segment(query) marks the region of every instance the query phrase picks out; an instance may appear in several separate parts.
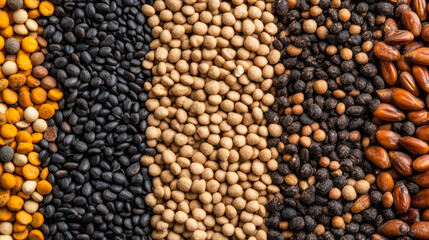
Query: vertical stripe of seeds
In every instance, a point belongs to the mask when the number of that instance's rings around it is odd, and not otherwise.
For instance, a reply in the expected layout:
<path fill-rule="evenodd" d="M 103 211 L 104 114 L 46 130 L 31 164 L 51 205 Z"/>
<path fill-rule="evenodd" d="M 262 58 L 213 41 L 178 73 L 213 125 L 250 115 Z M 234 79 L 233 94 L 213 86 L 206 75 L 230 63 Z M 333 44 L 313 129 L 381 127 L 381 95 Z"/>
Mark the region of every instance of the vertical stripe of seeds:
<path fill-rule="evenodd" d="M 402 4 L 396 7 L 395 17 L 387 20 L 384 29 L 383 41 L 378 42 L 374 47 L 374 53 L 380 62 L 379 66 L 386 85 L 385 89 L 377 90 L 377 97 L 382 102 L 374 112 L 374 121 L 378 126 L 372 145 L 366 149 L 366 156 L 381 170 L 376 179 L 377 186 L 383 193 L 382 202 L 385 209 L 384 224 L 378 227 L 377 240 L 385 237 L 401 239 L 429 239 L 429 145 L 428 122 L 429 86 L 427 85 L 429 77 L 428 65 L 429 59 L 425 57 L 429 49 L 426 45 L 429 40 L 429 27 L 427 23 L 426 1 L 415 0 L 411 5 Z"/>
<path fill-rule="evenodd" d="M 55 113 L 53 124 L 56 128 L 58 137 L 55 142 L 42 141 L 40 155 L 49 163 L 48 167 L 51 173 L 47 179 L 53 183 L 52 194 L 43 201 L 43 213 L 45 214 L 47 227 L 43 229 L 47 239 L 108 240 L 147 240 L 149 234 L 150 210 L 144 202 L 145 195 L 151 191 L 151 180 L 147 169 L 141 165 L 140 159 L 143 154 L 155 157 L 156 149 L 146 146 L 144 133 L 146 129 L 148 112 L 145 108 L 145 102 L 148 97 L 144 89 L 145 82 L 150 82 L 151 72 L 142 68 L 142 61 L 149 48 L 151 30 L 146 24 L 146 18 L 141 12 L 141 6 L 152 2 L 144 0 L 88 0 L 86 1 L 57 1 L 54 16 L 37 20 L 44 29 L 43 35 L 48 42 L 46 60 L 44 64 L 53 78 L 57 79 L 60 87 L 64 92 L 64 99 L 59 102 L 60 109 Z"/>
<path fill-rule="evenodd" d="M 63 94 L 57 87 L 56 80 L 48 76 L 48 71 L 43 65 L 45 57 L 47 42 L 41 35 L 44 29 L 39 27 L 37 20 L 40 16 L 49 16 L 53 14 L 54 7 L 50 1 L 27 0 L 0 0 L 0 62 L 1 66 L 0 79 L 0 146 L 0 240 L 20 239 L 43 240 L 45 235 L 38 229 L 44 224 L 44 217 L 39 211 L 39 205 L 52 190 L 51 184 L 47 181 L 48 171 L 47 164 L 39 156 L 40 148 L 37 144 L 47 140 L 51 141 L 55 140 L 56 132 L 48 123 L 58 108 L 57 102 L 62 98 Z"/>
<path fill-rule="evenodd" d="M 280 31 L 273 43 L 274 47 L 282 52 L 283 59 L 276 67 L 276 73 L 280 75 L 274 83 L 276 90 L 276 102 L 266 114 L 269 123 L 277 124 L 283 128 L 283 134 L 272 135 L 268 142 L 277 148 L 282 154 L 278 169 L 271 175 L 273 183 L 279 185 L 281 189 L 280 194 L 269 201 L 266 207 L 270 215 L 266 222 L 268 229 L 268 239 L 351 239 L 368 239 L 384 221 L 384 210 L 381 205 L 382 194 L 375 186 L 376 167 L 364 157 L 364 149 L 370 144 L 370 137 L 376 129 L 376 124 L 371 121 L 371 114 L 381 102 L 375 96 L 375 90 L 386 88 L 383 78 L 379 76 L 375 58 L 372 52 L 373 46 L 383 35 L 381 28 L 388 17 L 394 16 L 394 5 L 385 2 L 369 3 L 365 1 L 327 0 L 295 1 L 277 0 L 273 6 L 279 18 Z"/>
<path fill-rule="evenodd" d="M 154 209 L 151 225 L 154 229 L 151 235 L 152 239 L 214 239 L 218 240 L 237 239 L 263 240 L 267 238 L 267 230 L 263 222 L 267 213 L 264 206 L 270 197 L 279 192 L 279 187 L 273 186 L 269 172 L 277 169 L 278 152 L 274 145 L 268 146 L 267 134 L 281 134 L 281 126 L 267 124 L 264 114 L 275 101 L 271 88 L 274 76 L 274 66 L 280 58 L 280 52 L 272 48 L 272 42 L 277 31 L 272 2 L 259 0 L 245 1 L 240 0 L 226 1 L 215 0 L 207 1 L 185 0 L 156 0 L 152 6 L 144 6 L 142 10 L 148 19 L 154 39 L 150 45 L 151 49 L 142 65 L 152 70 L 153 78 L 146 86 L 150 93 L 146 106 L 150 112 L 146 133 L 147 145 L 159 151 L 155 156 L 144 155 L 141 162 L 149 168 L 149 172 L 153 177 L 154 192 L 146 196 L 146 203 Z"/>

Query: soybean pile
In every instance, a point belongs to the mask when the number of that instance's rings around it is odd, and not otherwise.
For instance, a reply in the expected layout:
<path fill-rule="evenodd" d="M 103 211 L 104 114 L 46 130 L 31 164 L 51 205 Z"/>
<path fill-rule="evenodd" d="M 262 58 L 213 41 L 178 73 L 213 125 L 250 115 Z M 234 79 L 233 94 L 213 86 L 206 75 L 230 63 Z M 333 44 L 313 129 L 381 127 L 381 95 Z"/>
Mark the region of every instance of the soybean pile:
<path fill-rule="evenodd" d="M 153 229 L 151 239 L 267 239 L 267 231 L 264 222 L 266 214 L 265 204 L 270 196 L 279 192 L 279 188 L 273 185 L 269 172 L 277 169 L 278 150 L 273 146 L 268 148 L 267 138 L 269 134 L 281 136 L 281 127 L 277 124 L 268 124 L 263 115 L 275 101 L 272 89 L 274 74 L 274 65 L 280 60 L 280 52 L 271 46 L 278 29 L 274 22 L 272 1 L 249 1 L 235 0 L 231 2 L 215 0 L 206 2 L 171 0 L 164 1 L 158 0 L 151 6 L 145 5 L 142 10 L 147 17 L 154 39 L 150 44 L 150 51 L 146 56 L 142 66 L 153 71 L 153 79 L 144 86 L 149 92 L 146 106 L 149 112 L 146 134 L 147 146 L 157 148 L 156 156 L 144 155 L 141 162 L 149 168 L 149 173 L 153 178 L 153 193 L 147 194 L 146 203 L 152 208 L 153 214 L 150 225 Z"/>

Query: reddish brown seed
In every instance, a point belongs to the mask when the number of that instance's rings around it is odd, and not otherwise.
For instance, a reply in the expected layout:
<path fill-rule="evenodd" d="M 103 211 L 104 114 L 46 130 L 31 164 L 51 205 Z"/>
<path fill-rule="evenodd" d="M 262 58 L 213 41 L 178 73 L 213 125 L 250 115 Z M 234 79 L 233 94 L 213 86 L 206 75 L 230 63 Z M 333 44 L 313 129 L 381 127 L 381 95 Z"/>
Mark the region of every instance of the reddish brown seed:
<path fill-rule="evenodd" d="M 425 43 L 422 41 L 413 41 L 409 43 L 402 47 L 401 51 L 405 53 L 408 52 L 415 50 L 419 48 L 421 48 L 425 46 Z"/>
<path fill-rule="evenodd" d="M 390 159 L 394 168 L 396 172 L 403 176 L 411 176 L 413 172 L 413 162 L 410 156 L 402 152 L 396 151 L 390 151 L 389 154 Z"/>
<path fill-rule="evenodd" d="M 404 89 L 400 88 L 395 88 L 393 91 L 392 97 L 392 101 L 394 105 L 403 110 L 408 110 L 406 111 L 415 110 L 419 110 L 424 109 L 425 105 L 424 101 L 419 98 L 415 97 L 412 93 Z"/>
<path fill-rule="evenodd" d="M 386 35 L 392 32 L 396 32 L 399 31 L 399 28 L 397 24 L 396 20 L 392 19 L 394 18 L 389 18 L 385 21 L 384 26 L 384 30 L 383 28 L 384 34 L 385 35 Z"/>
<path fill-rule="evenodd" d="M 402 14 L 406 11 L 407 11 L 411 10 L 410 3 L 405 3 L 404 0 L 392 0 L 397 2 L 393 4 L 399 4 L 399 2 L 400 2 L 404 3 L 400 5 L 396 8 L 395 13 L 395 17 L 397 18 L 401 18 Z M 411 2 L 410 0 L 409 2 Z"/>
<path fill-rule="evenodd" d="M 392 103 L 393 93 L 392 89 L 388 88 L 383 88 L 385 89 L 380 89 L 376 90 L 377 96 L 377 98 L 381 101 L 385 103 Z"/>
<path fill-rule="evenodd" d="M 416 171 L 423 172 L 429 170 L 429 155 L 427 154 L 425 155 L 423 155 L 417 158 L 413 161 L 413 169 Z"/>
<path fill-rule="evenodd" d="M 425 142 L 417 138 L 409 136 L 405 136 L 399 139 L 399 144 L 405 148 L 408 151 L 413 154 L 420 155 L 421 155 L 425 154 L 429 152 L 429 145 Z"/>
<path fill-rule="evenodd" d="M 405 119 L 405 114 L 394 106 L 390 104 L 386 103 L 381 103 L 373 113 L 374 116 L 382 120 L 387 121 L 394 122 L 401 121 Z"/>
<path fill-rule="evenodd" d="M 406 186 L 405 185 L 402 181 L 400 181 L 396 183 L 393 193 L 393 200 L 395 209 L 400 213 L 404 213 L 407 212 L 410 207 L 411 201 L 411 197 Z"/>
<path fill-rule="evenodd" d="M 411 73 L 407 71 L 404 71 L 400 73 L 399 79 L 401 84 L 403 88 L 407 90 L 417 97 L 419 96 L 419 89 L 415 80 Z"/>
<path fill-rule="evenodd" d="M 429 123 L 429 112 L 426 110 L 420 110 L 418 111 L 414 111 L 408 112 L 407 116 L 408 120 L 409 120 L 416 125 L 423 125 Z"/>
<path fill-rule="evenodd" d="M 389 45 L 382 41 L 380 41 L 376 43 L 373 48 L 373 52 L 378 59 L 386 61 L 395 61 L 399 60 L 400 56 L 400 52 L 395 48 L 393 46 Z"/>
<path fill-rule="evenodd" d="M 429 42 L 429 25 L 425 25 L 427 26 L 424 26 L 421 34 L 422 39 L 426 42 Z"/>
<path fill-rule="evenodd" d="M 428 208 L 429 206 L 429 189 L 423 189 L 416 194 L 412 196 L 412 198 L 411 205 L 416 208 Z"/>
<path fill-rule="evenodd" d="M 405 60 L 405 56 L 403 55 L 401 55 L 399 60 L 396 61 L 396 65 L 399 70 L 404 71 L 410 72 L 412 71 L 412 67 L 411 63 Z"/>
<path fill-rule="evenodd" d="M 380 61 L 380 67 L 383 78 L 388 85 L 395 85 L 396 82 L 398 78 L 398 72 L 394 63 L 393 62 L 385 61 Z"/>
<path fill-rule="evenodd" d="M 424 91 L 429 92 L 429 73 L 428 69 L 424 66 L 420 65 L 413 65 L 412 70 L 413 75 L 417 83 Z M 428 58 L 429 60 L 429 56 L 428 54 Z"/>
<path fill-rule="evenodd" d="M 399 150 L 400 146 L 399 144 L 399 140 L 401 137 L 401 135 L 395 132 L 388 130 L 380 130 L 376 132 L 376 138 L 378 143 L 384 147 L 391 150 Z"/>
<path fill-rule="evenodd" d="M 412 8 L 414 11 L 418 16 L 421 21 L 427 20 L 426 19 L 427 15 L 426 8 L 426 0 L 413 0 L 412 3 Z"/>
<path fill-rule="evenodd" d="M 376 180 L 376 184 L 380 191 L 385 192 L 391 192 L 394 188 L 394 181 L 391 175 L 387 172 L 382 172 L 377 176 Z"/>
<path fill-rule="evenodd" d="M 389 238 L 387 238 L 377 233 L 375 234 L 374 234 L 370 237 L 373 237 L 370 239 L 375 240 L 389 240 Z"/>
<path fill-rule="evenodd" d="M 429 125 L 423 125 L 425 126 L 421 126 L 416 129 L 415 134 L 416 132 L 416 137 L 424 141 L 429 141 Z"/>
<path fill-rule="evenodd" d="M 425 209 L 427 210 L 423 211 L 422 215 L 422 219 L 426 221 L 429 221 L 429 209 Z"/>
<path fill-rule="evenodd" d="M 402 13 L 401 19 L 403 24 L 405 28 L 411 32 L 412 32 L 415 37 L 419 36 L 422 30 L 422 25 L 418 15 L 415 12 L 411 11 L 406 11 Z"/>
<path fill-rule="evenodd" d="M 387 237 L 399 237 L 404 235 L 409 232 L 410 228 L 408 224 L 402 221 L 397 219 L 393 219 L 386 222 L 379 227 L 378 228 L 378 232 L 383 235 Z"/>
<path fill-rule="evenodd" d="M 410 31 L 404 30 L 397 30 L 399 31 L 390 32 L 387 34 L 384 40 L 387 44 L 396 45 L 403 45 L 408 43 L 414 40 L 414 35 Z"/>
<path fill-rule="evenodd" d="M 382 197 L 382 204 L 384 208 L 391 208 L 393 204 L 393 196 L 391 192 L 385 192 Z"/>
<path fill-rule="evenodd" d="M 410 51 L 405 52 L 404 56 L 406 60 L 416 64 L 425 65 L 429 65 L 429 48 L 427 47 L 423 47 Z"/>
<path fill-rule="evenodd" d="M 388 155 L 386 150 L 383 148 L 379 146 L 370 146 L 365 149 L 365 154 L 369 161 L 371 161 L 373 164 L 382 169 L 387 169 L 391 167 L 391 162 Z"/>
<path fill-rule="evenodd" d="M 414 238 L 421 239 L 429 239 L 429 221 L 419 221 L 421 222 L 417 222 L 412 225 L 411 226 L 410 230 L 409 235 L 410 236 Z"/>
<path fill-rule="evenodd" d="M 418 174 L 413 177 L 413 181 L 418 185 L 421 187 L 425 188 L 429 187 L 429 170 L 422 173 Z"/>
<path fill-rule="evenodd" d="M 397 218 L 407 223 L 408 224 L 412 224 L 417 221 L 420 221 L 420 214 L 419 209 L 413 208 L 409 208 L 407 212 L 400 214 L 399 214 Z"/>
<path fill-rule="evenodd" d="M 360 197 L 354 202 L 354 203 L 351 208 L 351 212 L 354 213 L 358 213 L 363 211 L 372 205 L 371 204 L 371 203 L 369 195 L 364 195 Z"/>

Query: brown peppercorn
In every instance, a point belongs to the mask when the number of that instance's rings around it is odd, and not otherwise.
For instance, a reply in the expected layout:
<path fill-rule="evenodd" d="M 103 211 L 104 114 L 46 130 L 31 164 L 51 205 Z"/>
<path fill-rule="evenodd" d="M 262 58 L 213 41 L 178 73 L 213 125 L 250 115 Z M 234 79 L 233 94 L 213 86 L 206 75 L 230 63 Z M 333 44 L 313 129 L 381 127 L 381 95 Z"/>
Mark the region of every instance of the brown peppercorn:
<path fill-rule="evenodd" d="M 338 15 L 339 19 L 343 22 L 347 22 L 350 19 L 351 15 L 350 11 L 348 9 L 342 8 L 344 9 L 340 9 L 338 13 Z"/>
<path fill-rule="evenodd" d="M 319 165 L 324 168 L 328 167 L 330 163 L 330 159 L 328 157 L 324 156 L 320 158 L 319 161 Z"/>
<path fill-rule="evenodd" d="M 343 218 L 340 216 L 335 216 L 334 218 L 333 216 L 332 223 L 333 227 L 336 228 L 343 228 L 345 227 L 345 223 Z"/>
<path fill-rule="evenodd" d="M 311 34 L 316 32 L 317 28 L 317 24 L 315 20 L 311 19 L 307 20 L 303 23 L 303 29 L 306 33 Z"/>
<path fill-rule="evenodd" d="M 355 58 L 356 62 L 360 64 L 364 64 L 368 62 L 369 61 L 369 57 L 368 56 L 365 52 L 361 52 L 357 54 L 356 53 Z"/>
<path fill-rule="evenodd" d="M 313 139 L 318 142 L 320 142 L 324 141 L 326 137 L 326 133 L 322 130 L 321 129 L 317 129 L 314 133 L 313 135 Z"/>
<path fill-rule="evenodd" d="M 325 94 L 328 89 L 328 86 L 326 81 L 322 79 L 323 80 L 319 80 L 315 81 L 313 86 L 314 90 L 316 93 L 321 95 Z"/>
<path fill-rule="evenodd" d="M 337 188 L 332 188 L 330 192 L 329 193 L 329 198 L 333 200 L 336 200 L 340 198 L 341 196 L 341 190 Z"/>
<path fill-rule="evenodd" d="M 334 55 L 336 54 L 338 49 L 337 48 L 336 46 L 332 45 L 331 45 L 327 47 L 326 52 L 328 55 Z"/>
<path fill-rule="evenodd" d="M 353 53 L 351 49 L 347 48 L 343 48 L 340 53 L 340 55 L 342 59 L 347 61 L 352 59 L 353 55 Z"/>
<path fill-rule="evenodd" d="M 311 139 L 308 137 L 304 136 L 300 138 L 300 143 L 303 147 L 308 148 L 311 144 Z"/>

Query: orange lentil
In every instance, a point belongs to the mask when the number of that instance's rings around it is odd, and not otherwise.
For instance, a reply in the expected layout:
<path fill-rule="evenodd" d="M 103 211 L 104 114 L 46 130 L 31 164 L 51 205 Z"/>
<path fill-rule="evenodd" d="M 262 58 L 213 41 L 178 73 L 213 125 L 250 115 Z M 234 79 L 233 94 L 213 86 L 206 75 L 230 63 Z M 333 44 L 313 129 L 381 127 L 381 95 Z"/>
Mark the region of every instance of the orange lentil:
<path fill-rule="evenodd" d="M 1 208 L 0 209 L 0 221 L 7 221 L 11 219 L 12 217 L 12 212 L 7 209 L 7 207 L 3 207 Z"/>
<path fill-rule="evenodd" d="M 56 88 L 49 90 L 48 95 L 49 98 L 54 101 L 58 101 L 62 99 L 63 97 L 63 93 L 60 89 Z"/>
<path fill-rule="evenodd" d="M 24 200 L 21 197 L 17 196 L 11 196 L 10 199 L 7 204 L 8 209 L 12 211 L 17 211 L 21 210 L 24 204 Z"/>
<path fill-rule="evenodd" d="M 18 97 L 19 99 L 19 104 L 24 107 L 26 108 L 34 105 L 33 104 L 31 101 L 30 92 L 28 91 L 25 92 L 20 92 Z"/>
<path fill-rule="evenodd" d="M 38 45 L 37 40 L 33 37 L 25 37 L 22 41 L 21 45 L 23 50 L 28 53 L 32 53 L 36 51 L 38 47 Z"/>
<path fill-rule="evenodd" d="M 32 151 L 33 151 L 34 147 L 33 143 L 27 142 L 23 142 L 18 144 L 17 145 L 16 151 L 19 153 L 23 154 L 27 154 Z"/>
<path fill-rule="evenodd" d="M 31 75 L 27 77 L 27 86 L 33 88 L 40 86 L 41 83 L 40 80 Z"/>
<path fill-rule="evenodd" d="M 36 87 L 38 88 L 34 88 L 31 92 L 31 99 L 34 104 L 43 104 L 47 99 L 47 94 L 46 90 L 40 87 Z"/>
<path fill-rule="evenodd" d="M 0 8 L 1 8 L 5 7 L 7 0 L 0 0 Z"/>
<path fill-rule="evenodd" d="M 20 211 L 16 214 L 15 218 L 16 216 L 16 221 L 17 221 L 21 224 L 26 225 L 30 224 L 32 221 L 32 216 L 28 213 L 24 211 Z"/>
<path fill-rule="evenodd" d="M 13 27 L 11 26 L 9 26 L 5 28 L 0 31 L 0 33 L 3 37 L 8 38 L 13 37 L 14 33 Z"/>
<path fill-rule="evenodd" d="M 40 175 L 40 179 L 45 180 L 46 180 L 49 173 L 49 169 L 46 167 L 41 171 Z"/>
<path fill-rule="evenodd" d="M 38 9 L 33 9 L 35 10 L 30 10 L 28 13 L 28 17 L 34 19 L 35 19 L 41 16 L 41 15 Z"/>
<path fill-rule="evenodd" d="M 32 133 L 32 143 L 39 143 L 43 138 L 43 133 Z"/>
<path fill-rule="evenodd" d="M 14 239 L 19 240 L 23 240 L 27 238 L 29 236 L 28 229 L 23 230 L 25 231 L 19 232 L 14 232 L 13 235 Z"/>
<path fill-rule="evenodd" d="M 18 112 L 15 108 L 9 108 L 6 113 L 6 122 L 10 124 L 13 124 L 21 120 L 20 117 L 19 113 Z"/>
<path fill-rule="evenodd" d="M 0 135 L 4 138 L 8 139 L 9 138 L 14 138 L 17 134 L 17 129 L 14 125 L 10 124 L 6 124 L 2 126 L 1 125 L 0 131 Z"/>
<path fill-rule="evenodd" d="M 24 231 L 27 227 L 26 225 L 21 224 L 17 222 L 16 221 L 13 225 L 13 231 L 16 232 L 20 232 Z"/>
<path fill-rule="evenodd" d="M 40 117 L 46 119 L 50 119 L 55 113 L 55 109 L 49 104 L 42 104 L 39 109 L 39 113 Z"/>
<path fill-rule="evenodd" d="M 23 176 L 28 180 L 32 180 L 36 179 L 39 175 L 40 171 L 37 167 L 31 164 L 27 164 L 22 168 Z"/>
<path fill-rule="evenodd" d="M 0 52 L 0 64 L 3 64 L 5 61 L 5 57 L 3 53 L 4 52 Z M 0 36 L 0 37 L 2 40 L 3 38 Z M 0 44 L 1 46 L 1 42 Z"/>
<path fill-rule="evenodd" d="M 39 158 L 39 153 L 35 152 L 30 152 L 28 155 L 28 159 L 30 163 L 36 166 L 38 166 L 42 163 L 41 162 Z"/>
<path fill-rule="evenodd" d="M 32 219 L 31 226 L 34 228 L 39 228 L 42 224 L 43 226 L 44 220 L 44 218 L 42 214 L 38 212 L 37 212 L 32 215 L 33 221 Z"/>
<path fill-rule="evenodd" d="M 19 69 L 22 70 L 26 70 L 24 71 L 31 69 L 32 69 L 33 65 L 32 67 L 31 61 L 29 57 L 25 55 L 21 55 L 17 57 L 17 64 Z"/>
<path fill-rule="evenodd" d="M 42 1 L 39 6 L 39 11 L 41 14 L 42 15 L 47 17 L 52 15 L 54 12 L 54 6 L 51 2 L 47 1 Z"/>
<path fill-rule="evenodd" d="M 29 235 L 29 240 L 44 240 L 44 236 L 42 232 L 39 230 L 35 229 L 31 231 Z"/>
<path fill-rule="evenodd" d="M 16 184 L 14 188 L 12 190 L 16 191 L 20 191 L 22 188 L 22 186 L 24 182 L 23 178 L 20 176 L 15 175 Z"/>
<path fill-rule="evenodd" d="M 18 73 L 19 74 L 14 74 L 10 76 L 8 80 L 9 80 L 9 88 L 10 88 L 15 91 L 19 90 L 19 89 L 25 85 L 26 81 L 26 76 L 24 74 Z"/>
<path fill-rule="evenodd" d="M 3 100 L 8 104 L 12 105 L 13 104 L 17 103 L 18 99 L 18 96 L 16 92 L 8 88 L 7 88 L 3 90 L 2 95 Z"/>
<path fill-rule="evenodd" d="M 7 28 L 9 25 L 9 16 L 7 12 L 2 10 L 0 10 L 0 28 L 3 29 Z"/>
<path fill-rule="evenodd" d="M 16 140 L 18 143 L 25 142 L 30 142 L 31 144 L 32 140 L 32 137 L 30 133 L 26 131 L 20 131 L 17 133 Z"/>
<path fill-rule="evenodd" d="M 0 178 L 0 182 L 1 186 L 5 189 L 12 189 L 16 184 L 16 180 L 14 176 L 12 174 L 8 173 L 3 173 L 1 177 Z"/>
<path fill-rule="evenodd" d="M 42 194 L 40 195 L 45 195 L 49 194 L 52 190 L 52 185 L 46 180 L 42 180 L 37 183 L 37 188 L 36 188 L 38 193 Z"/>
<path fill-rule="evenodd" d="M 35 9 L 39 7 L 40 1 L 38 0 L 24 0 L 24 3 L 27 8 L 31 9 Z"/>

